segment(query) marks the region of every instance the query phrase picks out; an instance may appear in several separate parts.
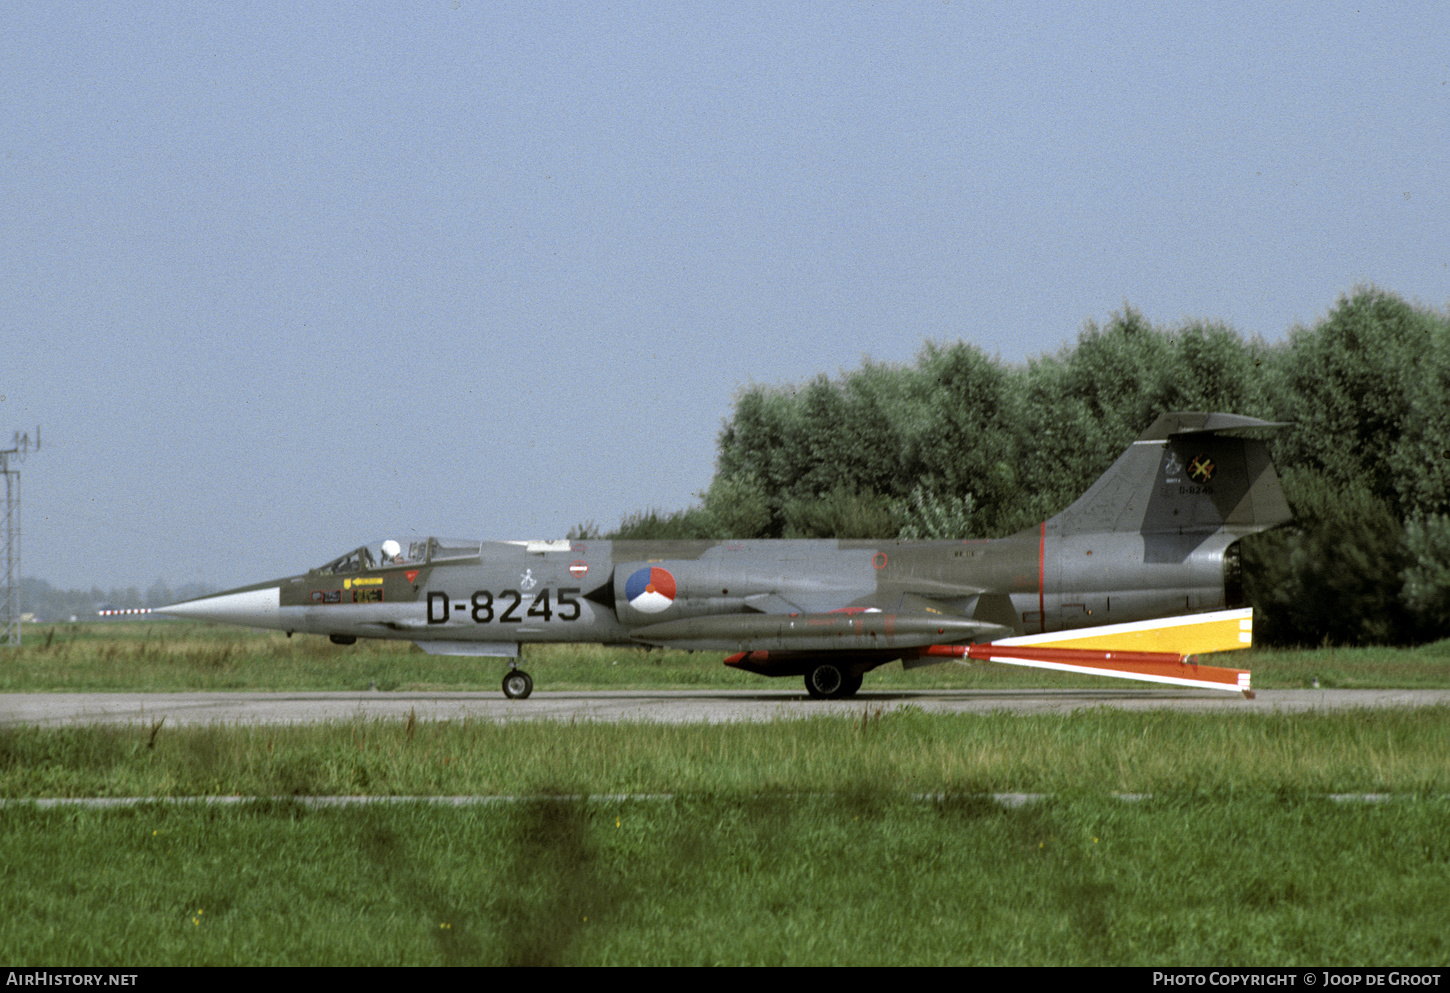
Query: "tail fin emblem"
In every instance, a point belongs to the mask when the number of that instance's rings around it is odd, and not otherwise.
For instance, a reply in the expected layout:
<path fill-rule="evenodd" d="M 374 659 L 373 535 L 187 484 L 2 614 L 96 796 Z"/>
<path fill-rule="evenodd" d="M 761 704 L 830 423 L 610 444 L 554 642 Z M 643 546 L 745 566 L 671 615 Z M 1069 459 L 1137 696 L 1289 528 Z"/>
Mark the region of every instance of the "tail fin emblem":
<path fill-rule="evenodd" d="M 1216 465 L 1205 455 L 1197 455 L 1190 463 L 1188 471 L 1192 479 L 1199 484 L 1205 484 L 1211 481 L 1216 470 Z"/>

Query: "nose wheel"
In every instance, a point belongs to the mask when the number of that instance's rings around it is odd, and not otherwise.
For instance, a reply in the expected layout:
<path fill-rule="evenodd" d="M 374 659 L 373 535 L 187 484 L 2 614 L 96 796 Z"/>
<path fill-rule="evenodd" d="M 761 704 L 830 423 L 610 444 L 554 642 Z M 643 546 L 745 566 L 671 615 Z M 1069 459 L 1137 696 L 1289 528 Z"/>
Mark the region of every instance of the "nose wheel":
<path fill-rule="evenodd" d="M 531 694 L 533 686 L 531 677 L 521 669 L 512 669 L 503 677 L 502 688 L 504 695 L 510 699 L 525 699 Z"/>

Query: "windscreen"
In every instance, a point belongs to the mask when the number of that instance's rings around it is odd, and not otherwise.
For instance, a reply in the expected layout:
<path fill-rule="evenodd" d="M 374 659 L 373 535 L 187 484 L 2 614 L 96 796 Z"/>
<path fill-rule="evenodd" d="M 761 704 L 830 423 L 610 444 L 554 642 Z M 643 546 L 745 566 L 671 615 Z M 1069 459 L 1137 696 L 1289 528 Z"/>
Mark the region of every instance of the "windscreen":
<path fill-rule="evenodd" d="M 328 575 L 343 575 L 368 570 L 422 564 L 428 561 L 430 545 L 434 539 L 405 540 L 397 539 L 383 539 L 354 550 L 322 566 L 314 571 Z M 477 544 L 474 543 L 472 555 L 477 553 Z"/>

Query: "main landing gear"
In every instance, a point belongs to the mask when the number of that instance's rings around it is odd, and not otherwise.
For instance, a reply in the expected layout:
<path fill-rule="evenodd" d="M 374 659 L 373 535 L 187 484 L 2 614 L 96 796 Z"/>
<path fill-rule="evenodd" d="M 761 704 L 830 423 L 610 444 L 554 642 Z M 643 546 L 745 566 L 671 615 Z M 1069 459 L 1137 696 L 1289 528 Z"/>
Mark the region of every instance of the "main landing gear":
<path fill-rule="evenodd" d="M 504 676 L 502 684 L 502 690 L 505 696 L 511 699 L 526 699 L 531 694 L 533 687 L 532 679 L 525 671 L 512 667 Z"/>
<path fill-rule="evenodd" d="M 814 699 L 844 699 L 853 696 L 860 688 L 863 682 L 863 675 L 854 674 L 848 666 L 839 663 L 829 662 L 817 665 L 805 673 L 805 684 L 808 694 Z"/>

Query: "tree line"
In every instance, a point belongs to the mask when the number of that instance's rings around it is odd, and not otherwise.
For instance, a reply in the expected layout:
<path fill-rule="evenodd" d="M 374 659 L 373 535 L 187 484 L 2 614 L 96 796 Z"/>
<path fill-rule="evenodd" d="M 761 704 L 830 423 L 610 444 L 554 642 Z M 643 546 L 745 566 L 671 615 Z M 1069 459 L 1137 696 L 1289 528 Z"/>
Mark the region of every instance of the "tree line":
<path fill-rule="evenodd" d="M 966 342 L 927 343 L 912 366 L 868 362 L 833 379 L 823 375 L 803 384 L 749 387 L 741 392 L 719 437 L 716 473 L 697 505 L 678 511 L 646 510 L 627 516 L 610 538 L 926 538 L 1001 537 L 1034 525 L 1070 504 L 1163 410 L 1221 410 L 1290 423 L 1271 443 L 1296 524 L 1243 542 L 1246 594 L 1260 613 L 1256 630 L 1264 640 L 1282 644 L 1412 643 L 1450 634 L 1450 315 L 1368 286 L 1341 298 L 1324 318 L 1272 345 L 1209 321 L 1157 327 L 1132 308 L 1084 327 L 1075 344 L 1021 365 L 1007 364 Z M 598 533 L 585 524 L 574 535 Z"/>

